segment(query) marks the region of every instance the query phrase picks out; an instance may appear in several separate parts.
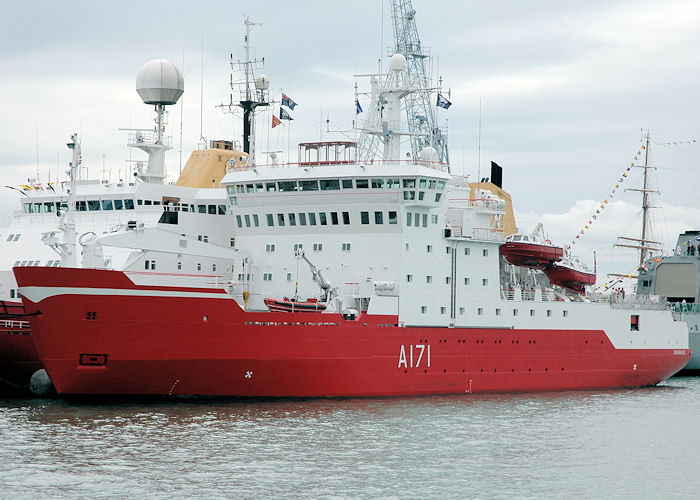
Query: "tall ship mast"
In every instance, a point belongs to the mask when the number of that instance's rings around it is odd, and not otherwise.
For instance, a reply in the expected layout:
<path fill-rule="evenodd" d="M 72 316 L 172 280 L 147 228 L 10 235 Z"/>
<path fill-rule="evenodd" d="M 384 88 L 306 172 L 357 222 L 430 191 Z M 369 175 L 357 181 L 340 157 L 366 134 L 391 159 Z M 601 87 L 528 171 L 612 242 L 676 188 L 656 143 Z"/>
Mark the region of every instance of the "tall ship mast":
<path fill-rule="evenodd" d="M 640 238 L 636 238 L 620 236 L 619 239 L 624 241 L 624 243 L 615 243 L 616 247 L 631 248 L 639 250 L 639 262 L 638 266 L 641 267 L 651 254 L 660 255 L 662 251 L 661 242 L 650 239 L 652 236 L 652 231 L 650 214 L 650 210 L 656 208 L 651 203 L 651 198 L 653 194 L 659 194 L 658 190 L 652 189 L 650 185 L 649 172 L 650 169 L 656 169 L 656 167 L 649 164 L 650 136 L 648 132 L 645 137 L 644 161 L 643 165 L 633 165 L 633 167 L 643 169 L 643 188 L 627 188 L 626 191 L 633 191 L 642 193 L 642 216 L 641 233 Z M 610 274 L 613 276 L 623 277 L 627 274 Z"/>

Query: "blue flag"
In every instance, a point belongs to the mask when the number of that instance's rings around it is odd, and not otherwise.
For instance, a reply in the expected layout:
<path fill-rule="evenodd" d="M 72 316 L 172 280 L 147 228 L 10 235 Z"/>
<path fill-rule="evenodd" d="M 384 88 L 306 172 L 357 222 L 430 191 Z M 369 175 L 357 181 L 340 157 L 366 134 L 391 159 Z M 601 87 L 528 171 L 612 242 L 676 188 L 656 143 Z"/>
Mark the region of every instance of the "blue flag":
<path fill-rule="evenodd" d="M 289 114 L 287 111 L 280 107 L 280 120 L 293 120 L 293 119 Z"/>
<path fill-rule="evenodd" d="M 282 93 L 282 99 L 281 104 L 288 107 L 292 110 L 294 109 L 297 104 L 290 98 L 286 95 L 287 94 Z"/>
<path fill-rule="evenodd" d="M 451 106 L 452 103 L 447 99 L 439 93 L 437 95 L 437 106 L 442 108 L 447 109 Z"/>
<path fill-rule="evenodd" d="M 363 111 L 359 102 L 360 101 L 356 99 L 356 114 L 362 113 Z"/>

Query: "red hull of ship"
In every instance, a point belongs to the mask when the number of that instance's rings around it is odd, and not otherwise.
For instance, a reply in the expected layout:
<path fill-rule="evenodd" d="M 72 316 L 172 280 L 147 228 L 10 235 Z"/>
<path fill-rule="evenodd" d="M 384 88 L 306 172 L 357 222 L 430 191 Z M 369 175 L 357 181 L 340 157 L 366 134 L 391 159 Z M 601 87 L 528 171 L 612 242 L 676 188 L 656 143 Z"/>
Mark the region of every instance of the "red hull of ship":
<path fill-rule="evenodd" d="M 499 249 L 500 255 L 504 256 L 507 261 L 513 265 L 532 268 L 541 269 L 561 259 L 563 255 L 563 248 L 546 245 L 540 245 L 531 243 L 515 242 L 504 242 Z"/>
<path fill-rule="evenodd" d="M 681 369 L 688 360 L 690 350 L 657 349 L 617 350 L 603 331 L 579 330 L 540 330 L 397 327 L 395 316 L 361 315 L 354 320 L 344 320 L 341 315 L 316 313 L 303 314 L 260 312 L 244 312 L 232 299 L 154 296 L 154 291 L 179 292 L 177 288 L 134 286 L 123 273 L 95 270 L 15 268 L 20 287 L 64 286 L 81 287 L 68 294 L 49 296 L 36 304 L 23 297 L 28 312 L 42 311 L 31 319 L 38 352 L 59 394 L 103 395 L 108 394 L 240 396 L 260 397 L 381 396 L 490 392 L 510 392 L 647 386 L 656 384 Z M 109 287 L 109 296 L 89 290 Z"/>
<path fill-rule="evenodd" d="M 42 368 L 35 346 L 29 323 L 26 318 L 21 316 L 25 314 L 25 308 L 21 302 L 0 301 L 0 396 L 24 396 L 29 395 L 29 382 L 32 374 Z"/>

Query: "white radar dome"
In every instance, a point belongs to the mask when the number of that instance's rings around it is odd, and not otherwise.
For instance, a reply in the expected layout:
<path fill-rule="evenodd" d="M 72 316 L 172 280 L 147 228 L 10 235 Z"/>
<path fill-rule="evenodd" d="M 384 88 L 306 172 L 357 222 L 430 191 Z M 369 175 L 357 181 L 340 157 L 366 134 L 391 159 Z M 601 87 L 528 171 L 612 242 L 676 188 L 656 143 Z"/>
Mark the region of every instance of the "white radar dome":
<path fill-rule="evenodd" d="M 390 60 L 390 69 L 393 71 L 402 71 L 406 69 L 407 65 L 407 60 L 402 54 L 398 53 L 392 56 Z"/>
<path fill-rule="evenodd" d="M 161 59 L 155 59 L 146 63 L 138 72 L 136 82 L 136 89 L 139 95 L 146 104 L 156 104 L 171 105 L 176 103 L 184 91 L 184 81 L 182 73 L 174 64 L 169 61 Z"/>
<path fill-rule="evenodd" d="M 430 146 L 425 146 L 427 147 L 422 148 L 420 152 L 420 159 L 425 162 L 438 162 L 438 156 L 437 152 L 434 148 Z"/>
<path fill-rule="evenodd" d="M 262 74 L 255 78 L 255 85 L 256 89 L 261 90 L 268 90 L 269 86 L 269 79 L 266 75 Z"/>

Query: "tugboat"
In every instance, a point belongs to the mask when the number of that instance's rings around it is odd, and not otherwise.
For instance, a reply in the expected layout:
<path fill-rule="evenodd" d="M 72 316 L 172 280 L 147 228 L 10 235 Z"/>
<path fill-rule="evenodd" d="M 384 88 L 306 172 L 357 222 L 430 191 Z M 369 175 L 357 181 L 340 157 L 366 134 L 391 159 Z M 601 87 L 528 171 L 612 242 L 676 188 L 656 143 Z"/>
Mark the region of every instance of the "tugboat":
<path fill-rule="evenodd" d="M 505 242 L 499 249 L 500 254 L 510 263 L 517 266 L 535 269 L 542 269 L 553 264 L 561 259 L 564 253 L 563 247 L 554 246 L 550 240 L 545 237 L 542 228 L 542 223 L 538 223 L 534 231 L 530 235 L 518 233 L 508 236 Z"/>

